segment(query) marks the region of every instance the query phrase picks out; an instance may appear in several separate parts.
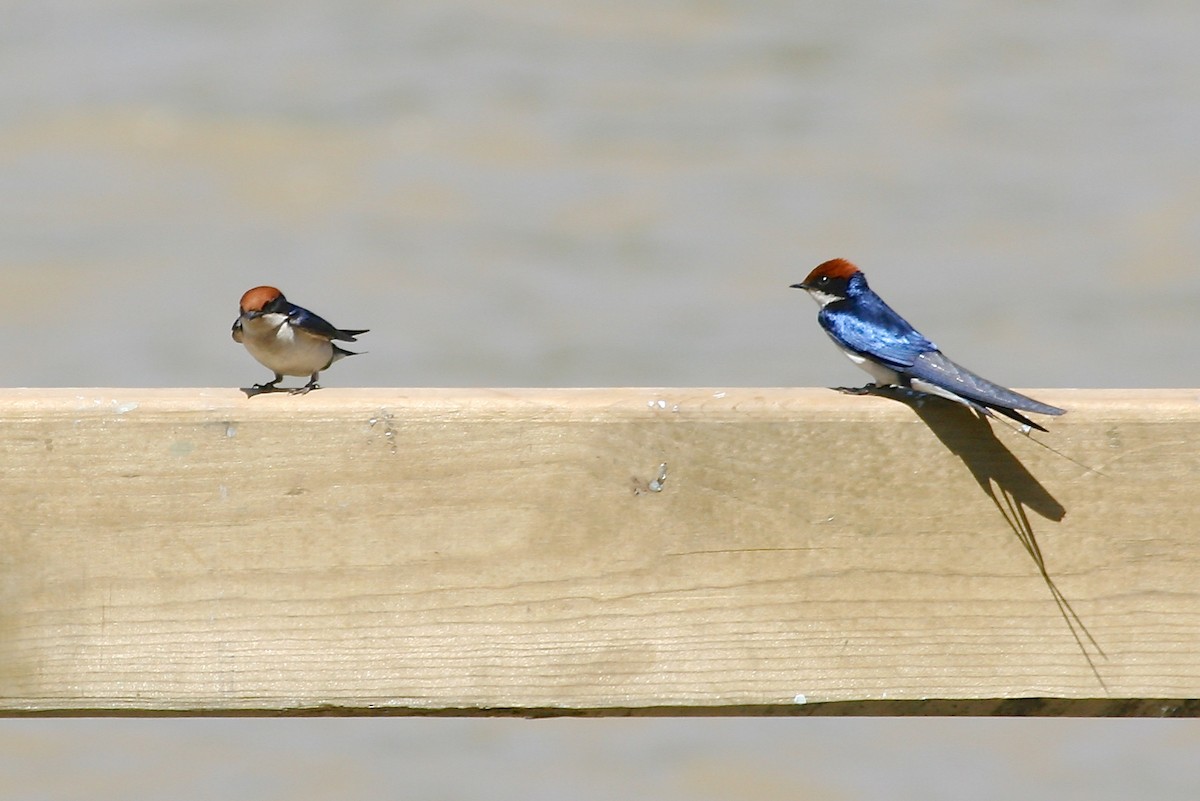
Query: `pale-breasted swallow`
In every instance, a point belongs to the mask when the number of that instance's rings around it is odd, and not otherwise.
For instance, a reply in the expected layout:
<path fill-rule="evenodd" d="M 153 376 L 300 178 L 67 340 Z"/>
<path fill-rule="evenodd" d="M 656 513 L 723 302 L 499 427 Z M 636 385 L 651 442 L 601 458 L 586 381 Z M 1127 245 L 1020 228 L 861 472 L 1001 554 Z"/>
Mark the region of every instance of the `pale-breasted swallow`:
<path fill-rule="evenodd" d="M 816 266 L 803 282 L 791 287 L 806 290 L 820 306 L 818 321 L 824 330 L 849 359 L 872 376 L 877 385 L 898 386 L 944 397 L 965 405 L 988 417 L 993 410 L 1042 432 L 1047 430 L 1018 412 L 1025 411 L 1048 415 L 1062 415 L 1066 410 L 1045 404 L 984 379 L 949 360 L 938 348 L 885 303 L 868 285 L 864 274 L 853 264 L 843 259 L 833 259 Z"/>
<path fill-rule="evenodd" d="M 355 342 L 357 336 L 369 330 L 339 329 L 311 311 L 289 302 L 277 287 L 259 286 L 247 291 L 241 298 L 238 317 L 233 324 L 232 335 L 234 341 L 242 343 L 255 359 L 274 373 L 274 381 L 255 385 L 247 391 L 248 395 L 266 392 L 286 391 L 292 394 L 304 394 L 319 387 L 318 374 L 343 357 L 358 354 L 340 348 L 332 340 Z M 275 386 L 286 376 L 309 376 L 309 382 L 302 387 L 288 389 Z"/>

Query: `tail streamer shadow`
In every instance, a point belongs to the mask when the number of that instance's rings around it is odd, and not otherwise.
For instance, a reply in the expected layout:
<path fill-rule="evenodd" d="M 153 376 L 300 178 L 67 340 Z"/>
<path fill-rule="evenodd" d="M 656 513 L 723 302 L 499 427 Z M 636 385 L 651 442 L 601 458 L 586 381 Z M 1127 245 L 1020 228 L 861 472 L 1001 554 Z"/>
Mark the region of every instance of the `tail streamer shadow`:
<path fill-rule="evenodd" d="M 986 496 L 990 499 L 1032 560 L 1049 591 L 1092 673 L 1106 694 L 1108 689 L 1087 646 L 1089 643 L 1097 656 L 1107 659 L 1106 654 L 1049 573 L 1027 511 L 1031 510 L 1042 517 L 1057 523 L 1065 517 L 1066 509 L 1028 470 L 997 437 L 989 421 L 960 404 L 900 388 L 872 387 L 867 393 L 897 400 L 909 406 L 950 452 L 961 459 Z"/>

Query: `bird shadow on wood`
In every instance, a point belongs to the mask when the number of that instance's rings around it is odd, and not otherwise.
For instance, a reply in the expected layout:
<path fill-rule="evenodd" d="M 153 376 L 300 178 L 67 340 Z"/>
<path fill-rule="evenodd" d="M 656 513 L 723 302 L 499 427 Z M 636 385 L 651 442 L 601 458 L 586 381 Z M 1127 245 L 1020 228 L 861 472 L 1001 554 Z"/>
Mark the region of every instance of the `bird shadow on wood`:
<path fill-rule="evenodd" d="M 1108 689 L 1087 646 L 1088 642 L 1099 657 L 1108 658 L 1049 573 L 1027 510 L 1031 510 L 1047 520 L 1061 522 L 1067 510 L 1028 470 L 998 438 L 989 421 L 961 404 L 901 388 L 873 387 L 867 393 L 897 400 L 909 406 L 950 452 L 961 459 L 986 496 L 990 499 L 1033 561 L 1095 678 L 1107 694 Z"/>

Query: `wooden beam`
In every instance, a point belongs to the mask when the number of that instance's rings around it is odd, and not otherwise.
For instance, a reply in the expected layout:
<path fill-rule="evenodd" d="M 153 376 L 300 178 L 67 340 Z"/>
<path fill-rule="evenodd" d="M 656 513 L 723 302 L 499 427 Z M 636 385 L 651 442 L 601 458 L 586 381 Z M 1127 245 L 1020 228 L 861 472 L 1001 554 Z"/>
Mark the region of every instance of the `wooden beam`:
<path fill-rule="evenodd" d="M 231 389 L 0 389 L 0 554 L 0 714 L 474 713 L 493 714 L 831 713 L 1197 714 L 1200 678 L 1200 390 L 1044 390 L 1033 395 L 1070 411 L 1031 438 L 936 399 L 919 408 L 890 398 L 844 396 L 826 389 L 356 390 L 246 398 Z"/>

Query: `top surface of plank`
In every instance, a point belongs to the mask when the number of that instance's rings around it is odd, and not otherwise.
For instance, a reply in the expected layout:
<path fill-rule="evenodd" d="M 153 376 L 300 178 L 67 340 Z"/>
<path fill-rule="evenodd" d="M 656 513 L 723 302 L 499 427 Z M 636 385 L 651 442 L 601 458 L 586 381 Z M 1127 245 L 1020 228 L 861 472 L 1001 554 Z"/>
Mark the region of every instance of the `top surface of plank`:
<path fill-rule="evenodd" d="M 648 412 L 701 413 L 709 417 L 756 415 L 775 416 L 788 411 L 805 415 L 835 415 L 840 419 L 911 418 L 904 405 L 887 398 L 850 396 L 825 388 L 672 388 L 634 387 L 624 388 L 326 388 L 301 396 L 278 393 L 247 398 L 240 390 L 224 388 L 0 388 L 0 412 L 43 413 L 165 411 L 237 409 L 243 412 L 272 414 L 281 409 L 306 414 L 401 405 L 414 411 L 476 410 L 515 413 L 527 412 L 572 414 L 585 409 L 597 410 L 605 415 L 626 414 L 642 417 Z M 1055 426 L 1083 415 L 1136 415 L 1200 416 L 1200 389 L 1037 389 L 1021 391 L 1079 414 L 1050 419 Z"/>

